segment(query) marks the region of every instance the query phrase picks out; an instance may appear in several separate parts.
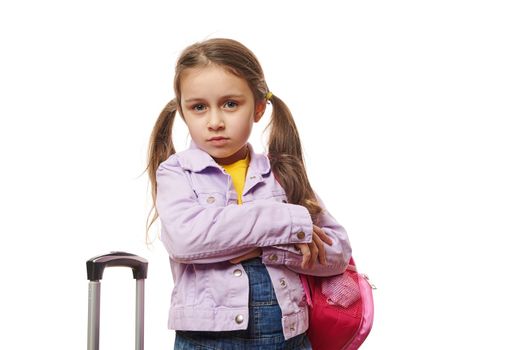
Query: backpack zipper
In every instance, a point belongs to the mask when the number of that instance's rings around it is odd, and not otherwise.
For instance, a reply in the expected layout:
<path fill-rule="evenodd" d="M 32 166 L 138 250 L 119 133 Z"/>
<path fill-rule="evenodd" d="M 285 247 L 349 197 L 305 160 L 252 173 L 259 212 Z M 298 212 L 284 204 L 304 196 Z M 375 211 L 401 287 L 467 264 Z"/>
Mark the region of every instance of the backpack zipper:
<path fill-rule="evenodd" d="M 377 288 L 370 280 L 367 274 L 362 273 L 363 278 L 367 281 L 371 288 L 371 289 L 376 290 Z"/>

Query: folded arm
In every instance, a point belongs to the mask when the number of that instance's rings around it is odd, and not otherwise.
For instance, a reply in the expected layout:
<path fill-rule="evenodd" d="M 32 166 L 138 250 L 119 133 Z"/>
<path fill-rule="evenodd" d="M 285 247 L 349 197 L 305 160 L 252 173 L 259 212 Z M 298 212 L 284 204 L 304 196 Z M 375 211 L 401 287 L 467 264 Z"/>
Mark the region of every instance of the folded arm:
<path fill-rule="evenodd" d="M 244 254 L 258 247 L 311 242 L 312 237 L 312 221 L 306 208 L 298 205 L 269 201 L 257 201 L 243 205 L 211 206 L 200 203 L 190 184 L 189 175 L 179 165 L 175 157 L 163 163 L 157 169 L 157 195 L 156 206 L 161 222 L 161 238 L 171 258 L 181 263 L 210 263 L 229 260 Z"/>
<path fill-rule="evenodd" d="M 293 244 L 278 245 L 273 247 L 263 247 L 262 252 L 263 262 L 268 265 L 274 265 L 281 264 L 296 272 L 309 275 L 324 276 L 329 276 L 339 274 L 344 272 L 350 259 L 352 253 L 348 237 L 346 230 L 342 227 L 326 209 L 324 204 L 318 196 L 317 198 L 323 210 L 316 223 L 332 241 L 332 245 L 324 244 L 327 264 L 321 264 L 317 262 L 311 267 L 302 267 L 303 257 L 300 251 L 295 248 Z"/>

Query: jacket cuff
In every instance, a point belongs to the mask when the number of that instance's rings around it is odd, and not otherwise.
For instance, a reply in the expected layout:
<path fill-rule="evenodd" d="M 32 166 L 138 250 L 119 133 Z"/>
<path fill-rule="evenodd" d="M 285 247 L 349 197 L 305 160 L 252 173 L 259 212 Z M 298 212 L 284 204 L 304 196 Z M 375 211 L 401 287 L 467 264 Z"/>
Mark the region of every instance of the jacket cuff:
<path fill-rule="evenodd" d="M 286 251 L 278 249 L 274 247 L 263 247 L 262 250 L 262 254 L 261 256 L 263 264 L 268 265 L 284 265 Z"/>
<path fill-rule="evenodd" d="M 300 205 L 289 204 L 287 205 L 291 218 L 291 235 L 289 243 L 293 244 L 298 243 L 309 243 L 312 241 L 312 237 L 313 223 L 310 214 L 306 208 Z"/>

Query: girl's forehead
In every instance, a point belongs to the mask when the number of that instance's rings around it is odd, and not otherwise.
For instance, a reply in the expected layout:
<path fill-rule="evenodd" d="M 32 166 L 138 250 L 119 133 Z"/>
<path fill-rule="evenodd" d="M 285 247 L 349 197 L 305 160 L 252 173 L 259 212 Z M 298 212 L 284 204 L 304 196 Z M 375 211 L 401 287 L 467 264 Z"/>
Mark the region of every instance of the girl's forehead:
<path fill-rule="evenodd" d="M 188 68 L 184 69 L 181 73 L 181 80 L 184 80 L 200 78 L 209 78 L 219 76 L 228 76 L 239 77 L 231 72 L 233 71 L 227 67 L 222 66 L 215 64 L 207 64 L 207 65 Z"/>
<path fill-rule="evenodd" d="M 180 80 L 181 94 L 184 95 L 198 95 L 207 92 L 212 92 L 215 90 L 220 90 L 224 92 L 232 90 L 241 93 L 251 92 L 251 91 L 246 80 L 234 74 L 226 68 L 216 65 L 209 65 L 205 66 L 185 69 L 181 74 Z"/>

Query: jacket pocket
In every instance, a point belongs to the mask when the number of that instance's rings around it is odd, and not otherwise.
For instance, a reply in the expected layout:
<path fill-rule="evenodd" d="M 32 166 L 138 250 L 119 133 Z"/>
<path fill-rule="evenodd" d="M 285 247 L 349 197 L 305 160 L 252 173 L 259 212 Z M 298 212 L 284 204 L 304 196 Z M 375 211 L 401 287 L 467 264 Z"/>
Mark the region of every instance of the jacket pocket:
<path fill-rule="evenodd" d="M 204 192 L 197 193 L 199 203 L 203 206 L 208 207 L 224 207 L 225 205 L 225 194 L 223 193 L 211 191 L 202 191 Z"/>

